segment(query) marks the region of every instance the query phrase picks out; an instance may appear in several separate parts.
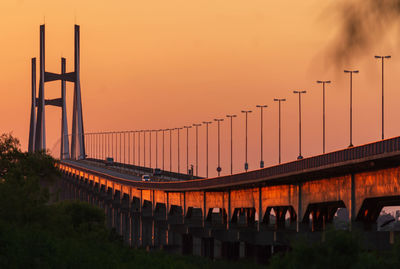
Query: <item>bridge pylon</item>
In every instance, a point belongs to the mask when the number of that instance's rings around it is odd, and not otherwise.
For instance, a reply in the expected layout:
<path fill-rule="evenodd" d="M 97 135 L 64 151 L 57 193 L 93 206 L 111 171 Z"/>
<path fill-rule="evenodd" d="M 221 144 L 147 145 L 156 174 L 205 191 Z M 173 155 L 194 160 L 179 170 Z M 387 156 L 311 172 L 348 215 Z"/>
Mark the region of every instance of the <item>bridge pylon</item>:
<path fill-rule="evenodd" d="M 45 118 L 45 106 L 49 105 L 61 107 L 62 111 L 61 128 L 61 138 L 60 159 L 85 159 L 85 153 L 83 121 L 80 80 L 80 29 L 79 25 L 75 25 L 74 54 L 74 72 L 66 72 L 66 59 L 61 57 L 61 73 L 46 72 L 45 63 L 45 25 L 40 25 L 40 63 L 39 86 L 39 95 L 36 99 L 36 58 L 32 58 L 32 104 L 31 111 L 28 152 L 47 150 L 46 149 Z M 66 81 L 74 83 L 73 116 L 71 142 L 71 151 L 69 148 L 69 140 L 66 107 Z M 45 99 L 45 82 L 55 81 L 61 80 L 61 98 L 51 99 Z M 38 113 L 35 118 L 35 111 Z"/>

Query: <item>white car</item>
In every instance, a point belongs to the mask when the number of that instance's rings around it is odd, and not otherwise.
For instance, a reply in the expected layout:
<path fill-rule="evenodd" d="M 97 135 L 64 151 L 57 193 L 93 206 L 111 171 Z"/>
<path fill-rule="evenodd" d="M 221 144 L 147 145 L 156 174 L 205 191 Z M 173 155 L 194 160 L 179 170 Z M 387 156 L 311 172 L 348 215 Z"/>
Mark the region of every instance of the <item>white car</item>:
<path fill-rule="evenodd" d="M 150 176 L 148 175 L 142 175 L 142 181 L 150 181 Z"/>

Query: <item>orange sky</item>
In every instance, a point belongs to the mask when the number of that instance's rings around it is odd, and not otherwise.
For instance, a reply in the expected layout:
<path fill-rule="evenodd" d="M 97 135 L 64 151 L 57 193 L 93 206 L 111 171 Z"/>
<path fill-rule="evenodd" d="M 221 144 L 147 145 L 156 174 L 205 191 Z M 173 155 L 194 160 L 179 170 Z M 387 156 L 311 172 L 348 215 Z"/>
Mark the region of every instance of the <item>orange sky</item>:
<path fill-rule="evenodd" d="M 314 82 L 319 79 L 330 79 L 334 83 L 327 88 L 327 151 L 339 149 L 348 146 L 348 111 L 349 101 L 348 76 L 342 73 L 343 68 L 357 67 L 361 72 L 354 78 L 354 133 L 353 142 L 357 145 L 377 140 L 380 136 L 380 67 L 373 54 L 391 54 L 393 58 L 386 63 L 386 137 L 392 137 L 400 134 L 397 118 L 400 109 L 398 105 L 400 94 L 395 87 L 400 81 L 395 72 L 400 65 L 394 40 L 388 40 L 359 58 L 349 60 L 346 66 L 336 67 L 325 55 L 336 34 L 338 23 L 331 14 L 334 1 L 298 1 L 294 0 L 274 1 L 215 0 L 193 1 L 174 0 L 128 1 L 60 1 L 19 1 L 0 2 L 1 47 L 0 54 L 1 132 L 11 132 L 21 140 L 23 150 L 27 148 L 30 108 L 30 57 L 39 57 L 39 25 L 46 22 L 46 71 L 60 72 L 60 56 L 67 57 L 67 71 L 72 71 L 73 59 L 73 23 L 81 24 L 81 80 L 85 131 L 101 131 L 171 128 L 214 119 L 232 113 L 239 114 L 234 123 L 235 133 L 234 171 L 242 171 L 244 160 L 244 117 L 239 111 L 243 109 L 251 109 L 255 111 L 249 118 L 249 169 L 257 169 L 259 162 L 259 114 L 254 105 L 265 104 L 269 106 L 265 112 L 265 166 L 276 164 L 278 157 L 277 104 L 272 101 L 274 97 L 287 97 L 287 102 L 283 106 L 282 158 L 284 162 L 294 160 L 298 154 L 298 100 L 291 90 L 298 89 L 308 90 L 303 99 L 303 153 L 304 157 L 322 153 L 322 87 Z M 58 153 L 61 114 L 59 108 L 46 107 L 47 146 Z M 229 124 L 225 120 L 221 126 L 222 175 L 229 171 Z M 210 129 L 210 175 L 216 174 L 216 123 Z M 57 98 L 60 93 L 60 82 L 46 83 L 46 98 Z M 200 131 L 200 175 L 204 175 L 204 127 Z M 72 85 L 68 84 L 69 120 L 72 108 Z M 182 132 L 182 168 L 186 163 L 184 150 L 185 136 Z M 191 154 L 190 163 L 195 160 Z"/>

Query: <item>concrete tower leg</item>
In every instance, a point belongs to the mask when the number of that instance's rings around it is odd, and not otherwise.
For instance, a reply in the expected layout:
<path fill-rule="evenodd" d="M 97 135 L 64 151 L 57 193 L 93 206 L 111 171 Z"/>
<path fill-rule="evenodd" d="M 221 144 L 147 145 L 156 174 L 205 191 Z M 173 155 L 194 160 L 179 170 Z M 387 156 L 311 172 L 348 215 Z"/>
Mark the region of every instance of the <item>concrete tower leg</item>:
<path fill-rule="evenodd" d="M 79 25 L 75 25 L 75 86 L 74 91 L 73 114 L 72 132 L 71 151 L 72 159 L 85 159 L 84 131 L 83 124 L 82 105 L 81 98 L 80 75 L 80 30 Z"/>
<path fill-rule="evenodd" d="M 69 149 L 68 125 L 67 121 L 66 102 L 66 84 L 65 80 L 61 80 L 61 90 L 62 110 L 61 141 L 60 158 L 61 160 L 70 158 Z M 66 72 L 66 60 L 65 58 L 61 58 L 61 73 L 63 76 Z"/>
<path fill-rule="evenodd" d="M 33 152 L 35 148 L 35 140 L 36 120 L 36 114 L 35 116 L 36 110 L 36 58 L 32 58 L 31 60 L 32 70 L 32 76 L 31 80 L 32 92 L 31 107 L 30 124 L 29 139 L 28 152 Z"/>
<path fill-rule="evenodd" d="M 39 97 L 37 105 L 37 116 L 35 142 L 35 151 L 46 150 L 45 135 L 45 106 L 44 87 L 45 65 L 45 26 L 41 24 L 40 29 L 40 69 L 39 92 Z"/>

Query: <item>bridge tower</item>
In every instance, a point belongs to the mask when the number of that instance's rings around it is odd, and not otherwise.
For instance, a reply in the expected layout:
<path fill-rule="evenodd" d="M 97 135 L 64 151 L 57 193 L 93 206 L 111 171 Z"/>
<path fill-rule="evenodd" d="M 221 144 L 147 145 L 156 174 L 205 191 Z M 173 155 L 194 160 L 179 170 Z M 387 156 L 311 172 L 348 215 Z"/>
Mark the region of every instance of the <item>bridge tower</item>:
<path fill-rule="evenodd" d="M 45 25 L 40 25 L 40 56 L 39 95 L 36 99 L 36 58 L 32 58 L 32 102 L 30 124 L 29 141 L 28 152 L 46 150 L 45 119 L 45 106 L 49 105 L 61 107 L 62 111 L 61 134 L 61 140 L 60 159 L 84 159 L 85 155 L 84 134 L 81 95 L 80 80 L 80 30 L 79 25 L 75 25 L 74 54 L 74 72 L 66 72 L 66 58 L 61 58 L 61 74 L 46 72 L 45 64 Z M 71 156 L 69 148 L 69 140 L 66 110 L 66 81 L 74 82 L 73 116 L 71 142 Z M 55 81 L 56 80 L 61 80 L 61 98 L 51 99 L 45 99 L 45 92 L 44 90 L 45 82 Z M 35 111 L 37 111 L 37 117 L 35 117 Z"/>

